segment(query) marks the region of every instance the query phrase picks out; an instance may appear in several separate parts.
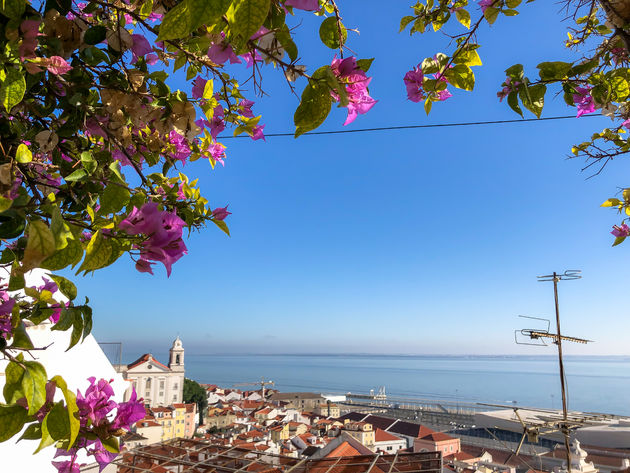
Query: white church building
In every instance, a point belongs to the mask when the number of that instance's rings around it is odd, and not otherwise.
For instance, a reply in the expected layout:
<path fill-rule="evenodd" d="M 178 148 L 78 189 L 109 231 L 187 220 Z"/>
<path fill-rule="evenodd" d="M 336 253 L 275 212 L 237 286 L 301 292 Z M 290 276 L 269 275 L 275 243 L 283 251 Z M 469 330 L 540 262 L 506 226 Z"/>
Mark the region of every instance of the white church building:
<path fill-rule="evenodd" d="M 169 361 L 167 366 L 157 360 L 150 354 L 145 354 L 133 362 L 127 365 L 121 365 L 118 370 L 136 391 L 138 397 L 144 398 L 145 405 L 152 407 L 166 406 L 183 402 L 183 391 L 185 370 L 184 365 L 184 349 L 179 335 L 174 341 L 169 351 Z M 131 393 L 131 387 L 124 397 L 128 399 Z"/>

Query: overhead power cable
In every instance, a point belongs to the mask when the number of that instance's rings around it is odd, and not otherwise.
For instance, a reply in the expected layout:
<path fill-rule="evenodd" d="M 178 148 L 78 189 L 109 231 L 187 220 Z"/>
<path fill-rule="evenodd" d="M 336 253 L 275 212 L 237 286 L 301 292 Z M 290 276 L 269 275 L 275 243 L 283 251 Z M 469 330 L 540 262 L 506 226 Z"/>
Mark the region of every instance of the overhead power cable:
<path fill-rule="evenodd" d="M 324 135 L 371 132 L 398 130 L 449 127 L 478 126 L 500 124 L 523 123 L 570 119 L 577 119 L 573 114 L 569 116 L 559 116 L 539 118 L 516 119 L 483 121 L 430 124 L 408 125 L 379 127 L 356 129 L 320 131 L 314 131 L 305 133 L 301 136 L 312 135 Z M 287 132 L 283 133 L 265 133 L 265 137 L 290 137 L 294 136 L 294 132 Z M 219 136 L 218 139 L 250 138 L 245 133 L 237 136 Z M 601 117 L 603 116 L 595 113 L 590 115 L 583 115 L 583 117 Z"/>

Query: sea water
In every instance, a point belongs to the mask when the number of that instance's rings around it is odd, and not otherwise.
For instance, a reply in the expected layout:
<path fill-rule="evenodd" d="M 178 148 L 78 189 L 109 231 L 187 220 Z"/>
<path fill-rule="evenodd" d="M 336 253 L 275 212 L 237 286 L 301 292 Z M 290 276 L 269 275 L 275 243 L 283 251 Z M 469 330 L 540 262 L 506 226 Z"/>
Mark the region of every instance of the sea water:
<path fill-rule="evenodd" d="M 237 383 L 256 382 L 262 377 L 275 383 L 275 389 L 282 391 L 310 391 L 342 394 L 348 392 L 365 393 L 384 385 L 388 396 L 427 398 L 466 402 L 481 402 L 557 409 L 561 408 L 561 400 L 557 358 L 549 356 L 437 356 L 353 355 L 200 355 L 186 354 L 185 362 L 186 376 L 199 382 L 229 387 Z M 583 411 L 630 415 L 630 357 L 590 357 L 566 356 L 565 365 L 570 409 Z M 166 354 L 155 354 L 157 359 L 164 362 L 168 360 Z M 256 386 L 242 386 L 241 389 L 256 389 Z"/>

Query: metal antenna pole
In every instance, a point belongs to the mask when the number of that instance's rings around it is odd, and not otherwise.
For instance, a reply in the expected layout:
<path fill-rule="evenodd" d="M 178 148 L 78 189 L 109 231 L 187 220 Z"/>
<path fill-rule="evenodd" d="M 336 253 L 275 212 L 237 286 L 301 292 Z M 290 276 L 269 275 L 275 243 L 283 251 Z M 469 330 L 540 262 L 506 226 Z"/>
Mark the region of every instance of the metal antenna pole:
<path fill-rule="evenodd" d="M 570 444 L 569 432 L 567 426 L 568 415 L 567 402 L 565 383 L 565 378 L 562 348 L 562 338 L 560 324 L 558 290 L 558 282 L 560 279 L 555 271 L 553 274 L 554 295 L 557 332 L 557 337 L 556 341 L 558 352 L 559 370 L 561 386 L 562 402 L 564 424 L 561 430 L 563 434 L 565 446 L 567 454 L 567 469 L 568 473 L 571 473 L 571 467 Z"/>

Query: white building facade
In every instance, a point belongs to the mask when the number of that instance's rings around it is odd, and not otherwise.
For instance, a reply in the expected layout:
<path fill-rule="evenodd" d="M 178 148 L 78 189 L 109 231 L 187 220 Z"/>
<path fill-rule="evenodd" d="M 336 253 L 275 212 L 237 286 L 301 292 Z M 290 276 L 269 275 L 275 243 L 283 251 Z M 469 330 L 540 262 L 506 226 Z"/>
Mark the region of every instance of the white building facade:
<path fill-rule="evenodd" d="M 183 402 L 183 391 L 185 371 L 184 362 L 184 348 L 181 340 L 178 336 L 174 341 L 169 351 L 169 361 L 167 366 L 157 360 L 150 354 L 145 354 L 131 364 L 122 367 L 121 371 L 125 379 L 129 381 L 139 397 L 144 398 L 145 405 L 152 407 L 166 406 Z M 129 390 L 127 398 L 131 395 Z"/>

